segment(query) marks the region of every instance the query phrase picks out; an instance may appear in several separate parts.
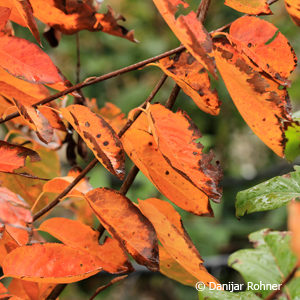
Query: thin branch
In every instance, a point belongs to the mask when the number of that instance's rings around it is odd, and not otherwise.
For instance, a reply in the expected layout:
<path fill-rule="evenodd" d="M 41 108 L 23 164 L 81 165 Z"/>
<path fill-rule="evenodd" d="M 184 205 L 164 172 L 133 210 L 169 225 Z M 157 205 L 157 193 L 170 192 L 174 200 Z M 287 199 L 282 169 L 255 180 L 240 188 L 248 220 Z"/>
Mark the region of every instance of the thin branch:
<path fill-rule="evenodd" d="M 122 195 L 126 195 L 126 194 L 131 186 L 137 175 L 139 171 L 139 169 L 134 165 L 129 172 L 121 187 L 119 191 Z"/>
<path fill-rule="evenodd" d="M 94 77 L 86 79 L 84 82 L 75 85 L 62 91 L 48 97 L 32 105 L 34 107 L 48 103 L 56 99 L 66 95 L 84 87 L 89 86 L 94 84 L 117 76 L 122 74 L 136 70 L 148 64 L 180 52 L 186 49 L 184 46 L 181 46 L 176 48 L 169 51 L 163 53 L 157 56 L 147 59 L 126 67 L 106 74 L 99 77 Z M 9 115 L 4 118 L 0 118 L 0 124 L 15 118 L 19 116 L 18 112 Z"/>
<path fill-rule="evenodd" d="M 65 196 L 71 191 L 73 187 L 75 187 L 77 183 L 79 183 L 81 179 L 83 179 L 90 170 L 97 164 L 98 161 L 95 157 L 89 164 L 72 182 L 65 190 L 61 193 L 50 203 L 45 207 L 38 212 L 33 216 L 33 221 L 35 221 L 43 215 L 49 211 L 59 203 L 61 199 Z"/>
<path fill-rule="evenodd" d="M 50 203 L 38 212 L 33 216 L 33 221 L 35 221 L 45 214 L 57 205 L 63 197 L 65 197 L 71 190 L 71 189 L 75 187 L 77 183 L 79 183 L 93 167 L 97 165 L 98 161 L 95 157 L 86 168 L 74 179 L 72 183 Z M 149 96 L 143 104 L 142 106 L 144 109 L 149 101 L 150 103 L 155 96 L 164 83 L 167 77 L 165 74 L 159 81 Z M 119 138 L 126 132 L 137 118 L 141 112 L 140 112 L 135 115 L 134 120 L 128 120 L 127 122 L 118 134 Z M 103 229 L 102 228 L 99 224 L 99 231 Z"/>
<path fill-rule="evenodd" d="M 199 19 L 201 23 L 203 23 L 206 17 L 211 0 L 202 0 L 198 8 L 196 13 L 198 18 Z"/>
<path fill-rule="evenodd" d="M 116 283 L 126 278 L 127 277 L 129 276 L 127 275 L 123 275 L 125 276 L 120 276 L 113 279 L 107 284 L 98 288 L 95 292 L 90 299 L 91 300 L 92 300 L 102 291 Z"/>
<path fill-rule="evenodd" d="M 174 87 L 175 88 L 173 88 L 168 100 L 167 101 L 165 105 L 166 108 L 171 109 L 174 105 L 178 95 L 181 89 L 176 83 Z"/>
<path fill-rule="evenodd" d="M 55 286 L 55 287 L 46 299 L 47 300 L 56 300 L 61 293 L 67 285 L 68 284 L 59 284 Z"/>
<path fill-rule="evenodd" d="M 275 298 L 283 289 L 286 285 L 286 284 L 290 282 L 290 281 L 294 276 L 298 268 L 297 267 L 296 265 L 293 270 L 291 272 L 283 281 L 280 286 L 280 289 L 276 290 L 275 290 L 264 299 L 265 300 L 271 300 L 275 299 Z"/>
<path fill-rule="evenodd" d="M 80 45 L 79 32 L 77 32 L 76 35 L 76 54 L 77 58 L 76 71 L 76 83 L 77 85 L 80 81 L 80 71 L 81 67 L 80 54 Z"/>

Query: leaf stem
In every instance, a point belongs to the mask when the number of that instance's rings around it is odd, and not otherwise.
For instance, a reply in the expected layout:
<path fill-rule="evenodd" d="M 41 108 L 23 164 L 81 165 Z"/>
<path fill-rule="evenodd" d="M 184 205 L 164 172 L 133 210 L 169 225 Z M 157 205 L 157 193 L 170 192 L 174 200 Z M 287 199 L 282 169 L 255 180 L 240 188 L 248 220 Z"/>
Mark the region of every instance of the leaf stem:
<path fill-rule="evenodd" d="M 46 299 L 47 300 L 56 300 L 61 293 L 67 285 L 68 284 L 60 284 L 56 285 L 54 289 L 51 292 Z"/>

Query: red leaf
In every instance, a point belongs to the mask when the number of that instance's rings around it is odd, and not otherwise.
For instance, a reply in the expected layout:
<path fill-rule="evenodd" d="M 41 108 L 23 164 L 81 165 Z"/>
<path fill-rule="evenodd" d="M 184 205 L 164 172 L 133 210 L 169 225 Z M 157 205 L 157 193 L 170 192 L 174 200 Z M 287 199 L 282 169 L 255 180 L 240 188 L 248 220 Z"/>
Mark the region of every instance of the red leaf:
<path fill-rule="evenodd" d="M 5 27 L 11 13 L 11 12 L 10 8 L 6 7 L 0 6 L 0 33 L 3 29 L 4 30 Z M 1 1 L 0 4 L 1 6 Z"/>
<path fill-rule="evenodd" d="M 14 76 L 19 77 L 30 82 L 50 84 L 62 81 L 62 78 L 58 70 L 46 53 L 41 50 L 38 46 L 24 39 L 16 37 L 6 36 L 2 36 L 0 39 L 0 66 Z"/>

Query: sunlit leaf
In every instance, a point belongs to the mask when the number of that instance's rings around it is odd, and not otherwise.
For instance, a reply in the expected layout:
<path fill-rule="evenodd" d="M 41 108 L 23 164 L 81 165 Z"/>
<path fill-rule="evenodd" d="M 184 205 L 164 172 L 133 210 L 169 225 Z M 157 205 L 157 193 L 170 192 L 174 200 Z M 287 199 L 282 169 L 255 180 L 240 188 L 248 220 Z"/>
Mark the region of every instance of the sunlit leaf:
<path fill-rule="evenodd" d="M 259 72 L 254 64 L 243 54 L 237 52 L 225 38 L 215 39 L 214 48 L 215 46 L 215 57 L 218 68 L 234 103 L 242 116 L 249 126 L 260 139 L 278 155 L 283 158 L 286 140 L 284 132 L 286 127 L 292 125 L 292 119 L 290 113 L 290 103 L 286 88 L 280 89 L 279 84 L 272 80 L 263 73 Z"/>
<path fill-rule="evenodd" d="M 146 266 L 152 270 L 158 270 L 158 249 L 157 238 L 152 224 L 143 216 L 139 210 L 128 198 L 114 190 L 105 188 L 98 188 L 88 192 L 85 196 L 101 223 L 113 237 L 119 241 L 138 263 Z"/>
<path fill-rule="evenodd" d="M 4 30 L 5 27 L 11 13 L 11 9 L 10 8 L 1 6 L 2 5 L 0 1 L 0 33 L 3 29 Z"/>
<path fill-rule="evenodd" d="M 297 58 L 294 51 L 286 37 L 271 23 L 256 17 L 244 16 L 234 21 L 230 27 L 230 35 L 227 37 L 235 43 L 238 50 L 244 53 L 256 64 L 277 81 L 282 84 L 289 84 L 287 79 L 295 68 L 297 64 Z"/>
<path fill-rule="evenodd" d="M 183 228 L 180 216 L 172 206 L 172 205 L 162 200 L 151 198 L 146 200 L 139 200 L 139 207 L 142 212 L 153 225 L 160 241 L 169 255 L 187 271 L 199 280 L 203 282 L 207 285 L 211 282 L 219 283 L 212 275 L 211 276 L 203 265 L 203 260 L 184 228 Z"/>
<path fill-rule="evenodd" d="M 183 52 L 173 58 L 168 57 L 160 60 L 152 65 L 160 67 L 166 75 L 170 76 L 182 89 L 187 95 L 191 97 L 198 107 L 205 112 L 213 115 L 217 115 L 221 109 L 219 107 L 221 103 L 218 98 L 217 92 L 211 89 L 210 79 L 206 71 L 202 65 L 197 61 L 187 52 Z"/>
<path fill-rule="evenodd" d="M 135 164 L 156 187 L 163 194 L 171 201 L 183 209 L 198 215 L 213 215 L 212 209 L 211 209 L 208 197 L 205 193 L 198 188 L 180 172 L 174 169 L 171 165 L 160 152 L 152 135 L 148 132 L 149 126 L 146 114 L 142 113 L 125 134 L 122 138 L 125 151 Z"/>
<path fill-rule="evenodd" d="M 300 198 L 300 170 L 296 168 L 296 171 L 282 176 L 278 176 L 240 192 L 237 194 L 236 209 L 236 215 L 239 216 L 250 213 L 274 209 L 285 205 L 293 199 Z"/>
<path fill-rule="evenodd" d="M 66 108 L 61 109 L 62 114 L 83 139 L 99 161 L 103 164 L 106 169 L 121 179 L 123 179 L 125 174 L 125 154 L 121 143 L 116 133 L 106 121 L 100 116 L 94 113 L 87 107 L 80 105 L 71 105 Z"/>
<path fill-rule="evenodd" d="M 99 259 L 95 256 L 89 254 L 88 252 L 73 248 L 62 244 L 50 243 L 43 244 L 34 244 L 17 248 L 8 254 L 3 261 L 3 272 L 6 277 L 12 277 L 30 281 L 48 283 L 69 283 L 79 281 L 89 277 L 97 273 L 102 269 Z"/>
<path fill-rule="evenodd" d="M 181 111 L 174 113 L 158 103 L 153 105 L 149 105 L 147 110 L 150 118 L 149 125 L 159 150 L 171 166 L 190 181 L 210 198 L 218 202 L 222 194 L 219 182 L 222 176 L 220 166 L 215 166 L 210 162 L 213 158 L 213 152 L 207 154 L 203 153 L 203 145 L 198 141 L 202 136 L 201 132 L 185 112 Z"/>
<path fill-rule="evenodd" d="M 252 15 L 259 15 L 272 14 L 272 12 L 269 7 L 268 1 L 266 0 L 225 0 L 224 4 L 240 12 L 241 12 Z"/>
<path fill-rule="evenodd" d="M 0 227 L 0 266 L 2 266 L 3 261 L 7 254 L 16 248 L 20 246 L 19 245 L 15 239 L 8 233 L 4 226 L 2 227 Z"/>
<path fill-rule="evenodd" d="M 196 59 L 207 69 L 213 74 L 215 74 L 215 64 L 213 58 L 208 55 L 212 52 L 212 44 L 211 39 L 208 33 L 200 21 L 199 21 L 195 12 L 191 11 L 187 14 L 181 14 L 177 17 L 175 16 L 180 6 L 182 6 L 186 10 L 189 6 L 185 1 L 181 0 L 153 0 L 160 13 L 171 29 L 180 41 L 187 49 L 192 55 Z"/>

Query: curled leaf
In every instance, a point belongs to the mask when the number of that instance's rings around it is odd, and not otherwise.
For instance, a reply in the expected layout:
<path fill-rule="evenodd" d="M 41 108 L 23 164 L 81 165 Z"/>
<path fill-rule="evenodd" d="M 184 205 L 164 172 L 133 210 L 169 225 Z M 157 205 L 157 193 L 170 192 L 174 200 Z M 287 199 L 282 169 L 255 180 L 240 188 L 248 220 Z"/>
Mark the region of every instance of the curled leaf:
<path fill-rule="evenodd" d="M 83 139 L 99 161 L 103 164 L 103 166 L 113 174 L 123 180 L 125 173 L 125 154 L 121 143 L 116 133 L 106 121 L 100 116 L 94 113 L 87 107 L 80 105 L 71 105 L 66 108 L 61 109 L 62 114 Z"/>
<path fill-rule="evenodd" d="M 128 198 L 116 191 L 105 188 L 98 188 L 91 191 L 85 195 L 86 199 L 92 208 L 101 223 L 114 238 L 118 240 L 133 257 L 136 261 L 152 270 L 158 270 L 158 247 L 156 234 L 152 225 L 141 213 L 138 209 Z"/>
<path fill-rule="evenodd" d="M 221 103 L 218 98 L 217 92 L 211 89 L 210 80 L 208 75 L 206 71 L 202 65 L 197 61 L 187 52 L 183 52 L 173 58 L 168 57 L 160 60 L 152 65 L 160 67 L 166 75 L 170 76 L 182 89 L 187 95 L 191 97 L 198 107 L 205 112 L 216 116 L 219 112 L 219 107 Z"/>
<path fill-rule="evenodd" d="M 214 59 L 210 56 L 209 56 L 212 52 L 212 42 L 210 37 L 208 33 L 202 24 L 198 19 L 196 13 L 192 11 L 185 15 L 181 13 L 176 19 L 175 15 L 177 12 L 180 5 L 186 10 L 189 6 L 184 0 L 153 0 L 160 13 L 166 22 L 177 37 L 180 41 L 187 49 L 191 54 L 192 56 L 215 76 L 216 76 Z"/>

